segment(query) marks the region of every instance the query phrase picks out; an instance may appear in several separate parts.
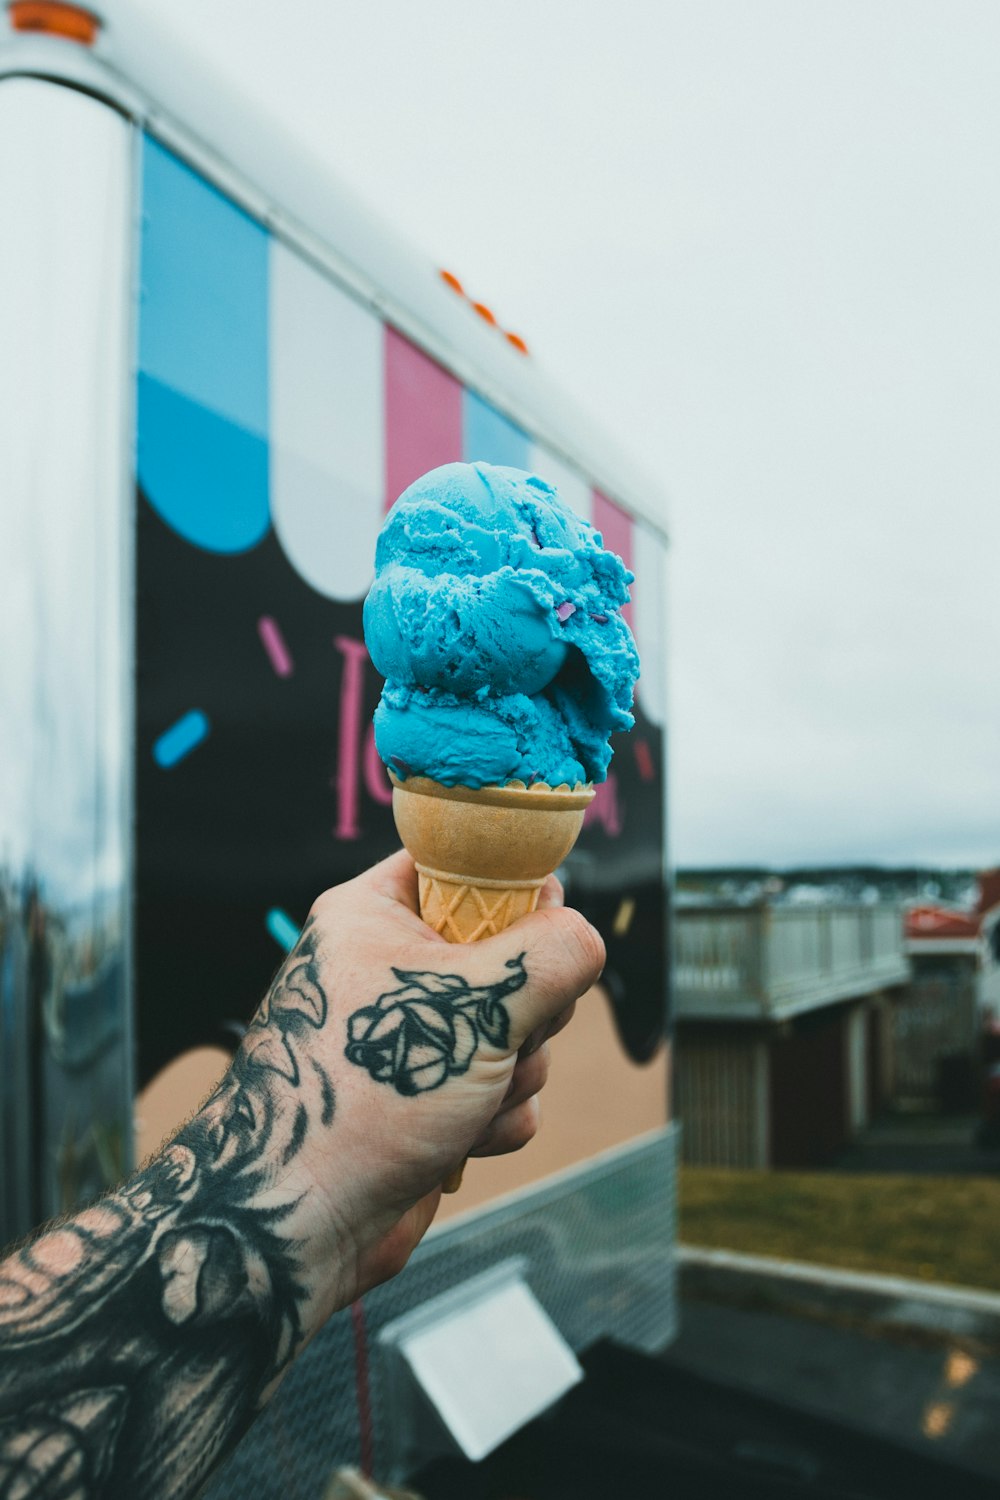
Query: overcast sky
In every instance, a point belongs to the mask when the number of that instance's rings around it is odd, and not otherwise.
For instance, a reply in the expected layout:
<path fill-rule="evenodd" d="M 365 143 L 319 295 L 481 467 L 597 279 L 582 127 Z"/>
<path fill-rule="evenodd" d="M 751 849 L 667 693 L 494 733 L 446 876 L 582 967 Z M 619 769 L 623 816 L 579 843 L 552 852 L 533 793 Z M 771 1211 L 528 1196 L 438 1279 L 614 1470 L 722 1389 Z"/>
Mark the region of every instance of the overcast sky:
<path fill-rule="evenodd" d="M 173 27 L 329 162 L 406 236 L 528 338 L 535 357 L 661 478 L 671 496 L 672 855 L 676 862 L 1000 862 L 1000 693 L 997 686 L 1000 408 L 1000 7 L 991 0 L 364 0 L 365 5 L 302 0 L 170 0 Z M 164 0 L 142 0 L 163 19 Z"/>

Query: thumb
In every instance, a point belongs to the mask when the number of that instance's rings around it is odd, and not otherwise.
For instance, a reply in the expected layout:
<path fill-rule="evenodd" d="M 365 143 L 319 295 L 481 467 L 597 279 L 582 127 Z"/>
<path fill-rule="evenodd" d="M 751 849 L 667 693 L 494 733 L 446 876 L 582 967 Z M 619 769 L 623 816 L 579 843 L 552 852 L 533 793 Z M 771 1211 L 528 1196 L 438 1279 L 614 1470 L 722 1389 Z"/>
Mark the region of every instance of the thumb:
<path fill-rule="evenodd" d="M 598 980 L 606 961 L 603 938 L 577 910 L 556 906 L 522 918 L 501 934 L 467 946 L 464 966 L 470 983 L 483 989 L 487 1005 L 502 1006 L 509 1024 L 498 1031 L 497 1038 L 506 1030 L 505 1052 L 516 1052 L 532 1032 L 553 1020 Z"/>

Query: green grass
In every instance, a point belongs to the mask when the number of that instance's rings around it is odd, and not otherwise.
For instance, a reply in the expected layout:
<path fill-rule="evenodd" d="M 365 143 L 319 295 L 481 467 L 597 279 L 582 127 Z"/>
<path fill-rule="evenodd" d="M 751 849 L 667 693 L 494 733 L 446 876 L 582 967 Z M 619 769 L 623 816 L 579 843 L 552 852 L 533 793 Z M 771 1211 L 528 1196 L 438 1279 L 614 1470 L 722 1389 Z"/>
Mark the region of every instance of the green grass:
<path fill-rule="evenodd" d="M 689 1244 L 819 1263 L 855 1270 L 879 1272 L 1000 1291 L 1000 1181 L 976 1177 L 938 1177 L 751 1171 L 685 1167 L 680 1176 L 680 1239 Z"/>

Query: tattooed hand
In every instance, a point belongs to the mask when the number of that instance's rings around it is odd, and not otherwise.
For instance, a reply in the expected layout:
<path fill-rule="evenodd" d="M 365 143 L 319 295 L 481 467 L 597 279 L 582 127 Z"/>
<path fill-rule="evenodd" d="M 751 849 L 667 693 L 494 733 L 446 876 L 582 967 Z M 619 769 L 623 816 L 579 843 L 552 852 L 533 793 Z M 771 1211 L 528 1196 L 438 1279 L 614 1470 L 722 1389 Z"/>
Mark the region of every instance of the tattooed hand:
<path fill-rule="evenodd" d="M 569 1020 L 574 1002 L 597 978 L 605 960 L 602 940 L 578 913 L 562 907 L 562 890 L 555 878 L 546 883 L 538 911 L 498 936 L 470 945 L 450 945 L 419 920 L 415 868 L 403 852 L 353 882 L 327 892 L 312 908 L 321 967 L 333 1015 L 322 1036 L 333 1041 L 337 1053 L 322 1055 L 337 1083 L 337 1126 L 330 1132 L 341 1150 L 367 1164 L 367 1171 L 338 1196 L 347 1221 L 354 1226 L 358 1286 L 363 1289 L 397 1270 L 428 1225 L 437 1206 L 440 1182 L 467 1155 L 498 1154 L 518 1149 L 536 1133 L 539 1115 L 537 1096 L 548 1071 L 547 1039 Z M 312 1150 L 321 1140 L 313 1133 L 303 1152 L 317 1185 L 338 1173 Z"/>
<path fill-rule="evenodd" d="M 118 1191 L 0 1263 L 0 1499 L 133 1496 L 175 1500 L 194 1494 L 248 1426 L 289 1363 L 332 1311 L 400 1269 L 434 1216 L 442 1179 L 464 1156 L 516 1150 L 533 1136 L 548 1064 L 546 1039 L 561 1027 L 604 963 L 601 939 L 577 913 L 562 909 L 558 882 L 547 883 L 539 910 L 502 934 L 469 947 L 451 946 L 419 921 L 413 862 L 403 853 L 321 897 L 261 1006 L 219 1088 L 174 1140 Z"/>

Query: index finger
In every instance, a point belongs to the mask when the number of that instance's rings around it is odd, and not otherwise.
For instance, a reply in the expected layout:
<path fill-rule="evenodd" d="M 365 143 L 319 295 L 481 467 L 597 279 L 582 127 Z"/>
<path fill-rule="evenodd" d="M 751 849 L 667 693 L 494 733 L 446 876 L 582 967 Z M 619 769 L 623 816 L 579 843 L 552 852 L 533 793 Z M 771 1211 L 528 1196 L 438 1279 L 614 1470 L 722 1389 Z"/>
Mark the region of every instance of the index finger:
<path fill-rule="evenodd" d="M 418 877 L 413 859 L 404 848 L 376 865 L 366 874 L 376 892 L 405 907 L 419 917 Z"/>

